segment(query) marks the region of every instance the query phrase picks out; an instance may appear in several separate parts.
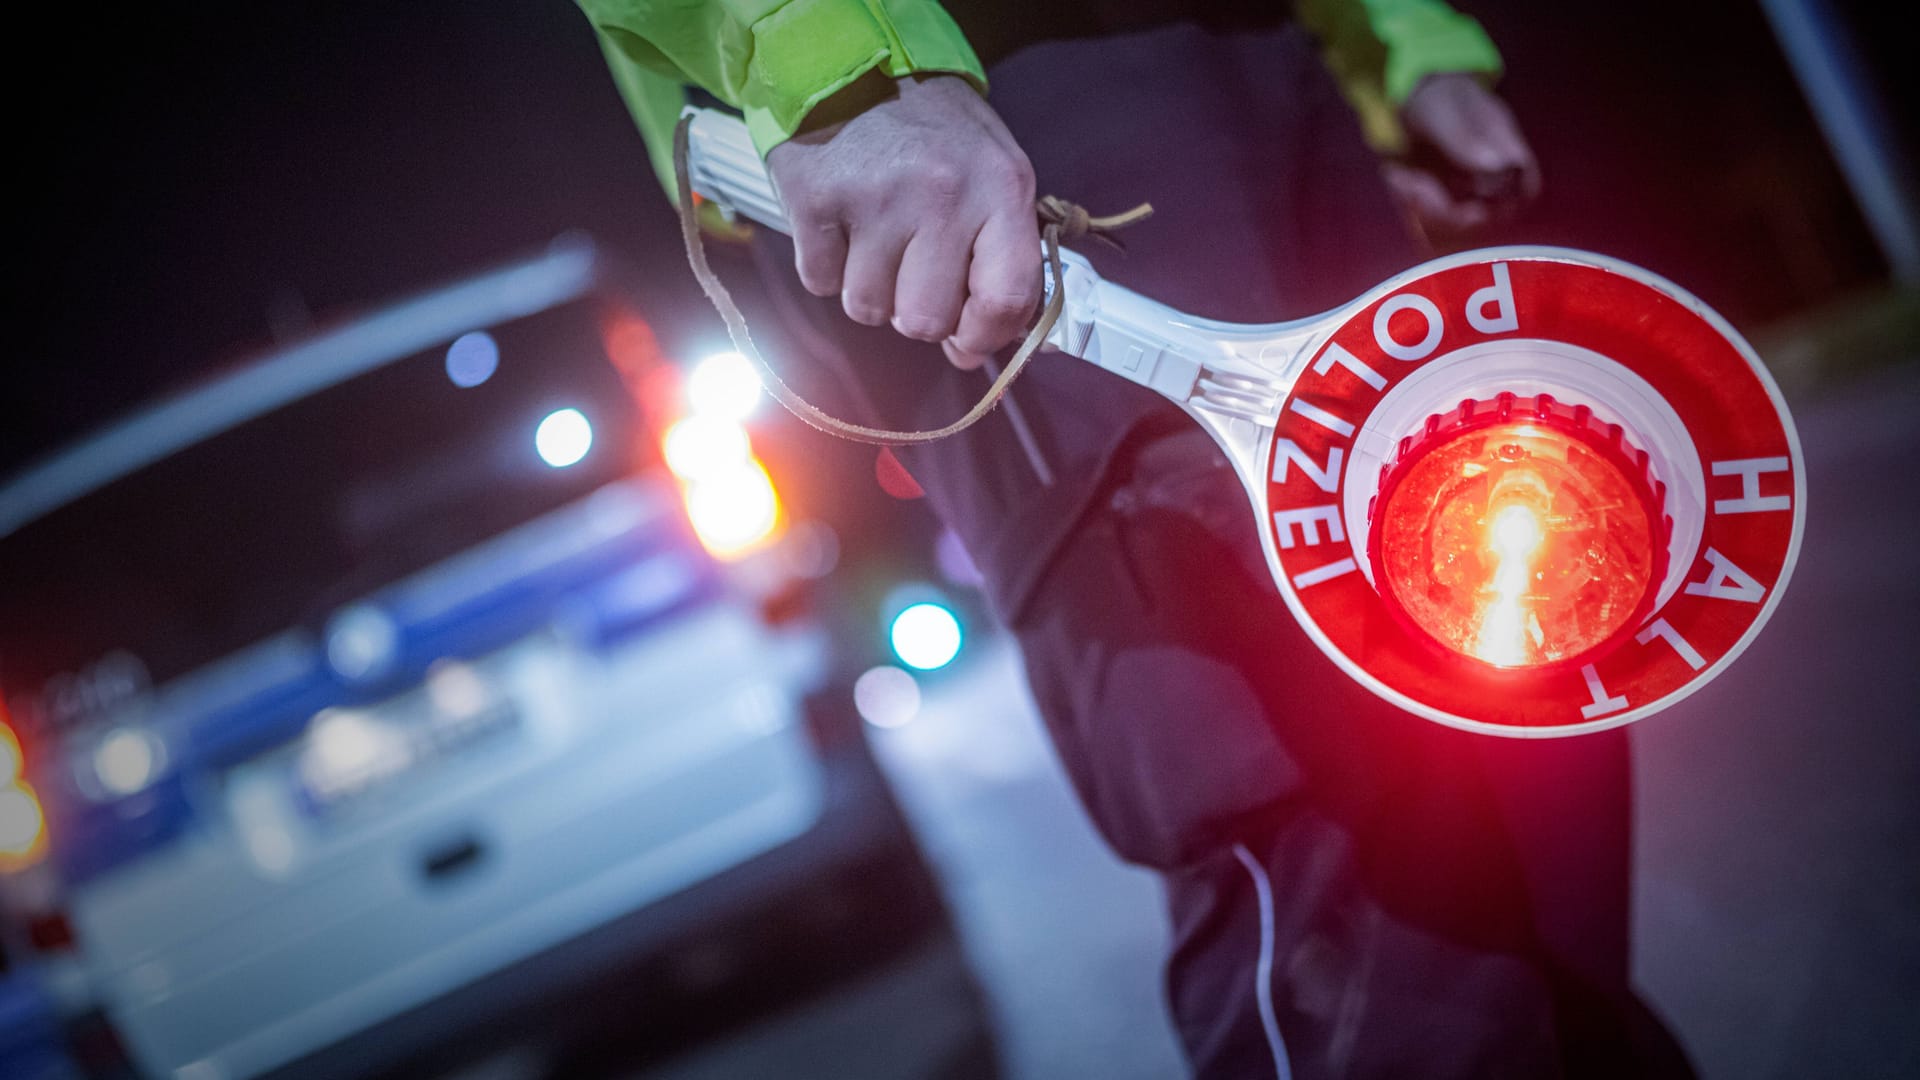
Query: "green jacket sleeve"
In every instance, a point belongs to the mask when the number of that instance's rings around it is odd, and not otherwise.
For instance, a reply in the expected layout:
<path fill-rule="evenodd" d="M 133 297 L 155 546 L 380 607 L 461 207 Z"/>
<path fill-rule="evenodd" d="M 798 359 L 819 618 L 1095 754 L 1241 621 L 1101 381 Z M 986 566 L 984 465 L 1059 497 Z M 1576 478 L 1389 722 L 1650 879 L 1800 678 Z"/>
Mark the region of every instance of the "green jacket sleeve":
<path fill-rule="evenodd" d="M 1425 75 L 1462 71 L 1496 79 L 1502 68 L 1500 54 L 1476 20 L 1453 10 L 1440 0 L 1299 0 L 1297 9 L 1300 20 L 1321 38 L 1328 62 L 1362 120 L 1370 141 L 1380 149 L 1398 150 L 1403 140 L 1396 112 Z"/>
<path fill-rule="evenodd" d="M 595 27 L 616 82 L 647 144 L 655 167 L 671 192 L 671 133 L 683 101 L 683 85 L 694 84 L 741 110 L 761 155 L 793 135 L 812 108 L 869 71 L 878 70 L 893 78 L 916 72 L 949 72 L 964 75 L 984 90 L 984 70 L 958 28 L 935 0 L 576 0 Z"/>

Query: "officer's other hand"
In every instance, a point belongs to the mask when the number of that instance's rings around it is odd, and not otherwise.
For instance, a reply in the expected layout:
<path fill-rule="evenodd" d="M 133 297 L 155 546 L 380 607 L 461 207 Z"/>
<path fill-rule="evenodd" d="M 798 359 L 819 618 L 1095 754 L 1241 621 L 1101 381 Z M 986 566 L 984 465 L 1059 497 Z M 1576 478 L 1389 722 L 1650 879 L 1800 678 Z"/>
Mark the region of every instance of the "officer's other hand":
<path fill-rule="evenodd" d="M 804 131 L 770 151 L 766 163 L 791 221 L 799 280 L 816 296 L 838 295 L 848 316 L 868 326 L 888 323 L 908 338 L 942 343 L 948 359 L 961 368 L 975 368 L 993 351 L 1022 335 L 1039 301 L 1041 287 L 1032 166 L 1000 119 L 968 82 L 956 76 L 906 77 L 894 81 L 874 76 L 815 109 Z"/>
<path fill-rule="evenodd" d="M 1461 72 L 1425 76 L 1402 106 L 1400 116 L 1409 141 L 1406 157 L 1386 163 L 1388 185 L 1425 231 L 1436 236 L 1458 235 L 1508 217 L 1539 194 L 1541 180 L 1537 161 L 1509 108 L 1475 76 Z"/>

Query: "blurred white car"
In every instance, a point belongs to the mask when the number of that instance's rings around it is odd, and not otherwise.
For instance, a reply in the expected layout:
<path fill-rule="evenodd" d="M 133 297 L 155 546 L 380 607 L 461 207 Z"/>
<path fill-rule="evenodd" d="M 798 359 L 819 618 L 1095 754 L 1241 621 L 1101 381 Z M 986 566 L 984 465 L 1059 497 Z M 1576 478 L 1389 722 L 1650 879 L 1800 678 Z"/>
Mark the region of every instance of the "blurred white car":
<path fill-rule="evenodd" d="M 562 244 L 547 254 L 336 326 L 157 404 L 37 462 L 0 492 L 0 690 L 25 760 L 0 813 L 0 863 L 11 917 L 68 969 L 63 993 L 141 1074 L 207 1080 L 282 1070 L 323 1076 L 395 1068 L 459 1041 L 483 1042 L 521 1021 L 556 1030 L 570 995 L 731 920 L 766 928 L 800 890 L 840 889 L 804 932 L 823 936 L 878 897 L 885 940 L 943 920 L 921 863 L 849 720 L 808 714 L 806 701 L 832 670 L 820 630 L 779 596 L 783 582 L 718 561 L 767 540 L 783 512 L 770 488 L 720 498 L 720 520 L 691 528 L 700 500 L 662 465 L 660 419 L 643 399 L 658 356 L 634 354 L 635 316 L 591 246 Z"/>

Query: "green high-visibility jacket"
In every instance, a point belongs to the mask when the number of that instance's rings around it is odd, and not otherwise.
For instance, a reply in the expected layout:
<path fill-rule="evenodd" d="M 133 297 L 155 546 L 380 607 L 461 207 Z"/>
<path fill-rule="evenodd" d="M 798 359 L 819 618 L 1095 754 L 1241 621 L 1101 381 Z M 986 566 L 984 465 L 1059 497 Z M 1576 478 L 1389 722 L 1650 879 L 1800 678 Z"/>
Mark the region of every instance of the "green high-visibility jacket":
<path fill-rule="evenodd" d="M 615 79 L 647 145 L 656 169 L 671 192 L 670 135 L 684 101 L 684 86 L 695 85 L 741 110 L 761 155 L 796 133 L 811 109 L 871 70 L 894 78 L 920 72 L 956 73 L 985 91 L 984 69 L 960 30 L 936 0 L 576 0 L 595 27 Z M 1390 146 L 1397 135 L 1392 113 L 1425 75 L 1443 72 L 1499 73 L 1501 58 L 1477 22 L 1434 0 L 1297 0 L 1297 16 L 1324 41 L 1330 63 L 1377 145 Z"/>

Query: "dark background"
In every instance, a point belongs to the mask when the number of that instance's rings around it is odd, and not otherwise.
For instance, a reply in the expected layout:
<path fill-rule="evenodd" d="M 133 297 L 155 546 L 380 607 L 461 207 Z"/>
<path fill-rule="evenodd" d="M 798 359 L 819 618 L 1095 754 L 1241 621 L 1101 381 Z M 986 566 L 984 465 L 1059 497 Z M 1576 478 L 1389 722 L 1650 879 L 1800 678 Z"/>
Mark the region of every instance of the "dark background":
<path fill-rule="evenodd" d="M 15 37 L 16 174 L 25 180 L 12 259 L 20 323 L 6 362 L 0 472 L 160 391 L 232 362 L 301 329 L 536 249 L 577 227 L 633 255 L 651 279 L 652 316 L 670 350 L 717 344 L 721 332 L 686 274 L 665 205 L 583 18 L 568 2 L 263 3 L 255 1 L 61 14 Z M 1502 46 L 1510 67 L 1504 86 L 1544 159 L 1547 197 L 1525 220 L 1483 240 L 1574 244 L 1639 262 L 1682 282 L 1750 331 L 1873 286 L 1886 272 L 1759 13 L 1749 0 L 1544 5 L 1512 0 L 1464 0 Z M 1893 16 L 1861 4 L 1846 16 L 1907 121 L 1909 76 L 1895 68 Z"/>
<path fill-rule="evenodd" d="M 576 227 L 627 253 L 647 277 L 651 317 L 668 349 L 700 356 L 724 336 L 686 270 L 667 209 L 583 18 L 565 1 L 250 2 L 54 14 L 15 23 L 10 95 L 16 200 L 9 237 L 9 344 L 0 365 L 0 474 L 157 393 L 243 359 L 276 339 L 533 251 Z M 1789 385 L 1818 499 L 1794 589 L 1739 671 L 1635 734 L 1639 816 L 1635 964 L 1694 1051 L 1729 1076 L 1914 1075 L 1916 838 L 1915 623 L 1914 368 L 1847 386 Z M 1676 279 L 1756 337 L 1886 288 L 1886 272 L 1754 0 L 1627 0 L 1595 4 L 1459 0 L 1488 26 L 1509 63 L 1503 86 L 1542 156 L 1547 194 L 1528 217 L 1483 241 L 1563 243 L 1621 256 Z M 1062 853 L 1058 821 L 1081 822 L 1065 789 L 966 788 L 967 770 L 928 756 L 964 828 L 929 848 L 990 847 L 1001 877 L 963 878 L 962 902 L 995 895 L 1021 917 L 974 918 L 974 933 L 1010 933 L 981 970 L 1020 1011 L 1061 1075 L 1093 1036 L 1063 1007 L 1090 972 L 1102 999 L 1157 1009 L 1151 981 L 1114 983 L 1100 967 L 1035 969 L 1035 951 L 1131 933 L 1104 904 L 1093 918 L 1076 902 L 1098 878 Z M 1899 5 L 1852 4 L 1844 10 L 1903 133 L 1920 130 Z M 1158 938 L 1133 940 L 1143 971 L 1160 961 Z M 953 745 L 989 746 L 973 727 Z"/>

